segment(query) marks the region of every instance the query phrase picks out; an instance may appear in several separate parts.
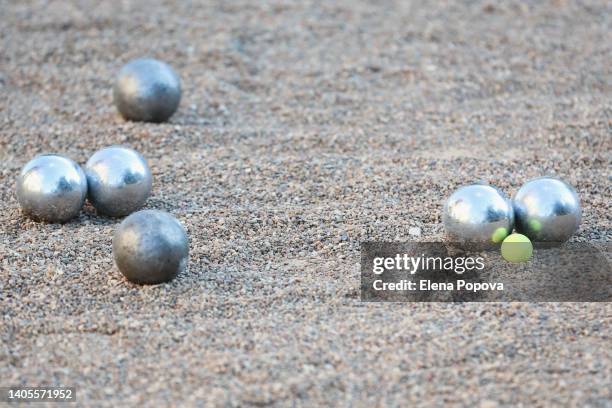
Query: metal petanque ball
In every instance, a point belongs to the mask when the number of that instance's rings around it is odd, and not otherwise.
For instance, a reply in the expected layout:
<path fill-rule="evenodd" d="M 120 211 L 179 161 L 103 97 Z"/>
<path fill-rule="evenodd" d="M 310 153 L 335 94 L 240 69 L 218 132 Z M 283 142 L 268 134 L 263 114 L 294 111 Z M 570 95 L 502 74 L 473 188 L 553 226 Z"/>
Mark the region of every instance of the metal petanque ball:
<path fill-rule="evenodd" d="M 148 58 L 132 60 L 121 69 L 115 83 L 113 93 L 115 105 L 123 117 L 127 120 L 153 122 L 161 122 L 165 121 L 174 114 L 179 105 L 181 97 L 181 87 L 179 77 L 169 65 L 159 60 Z"/>
<path fill-rule="evenodd" d="M 123 275 L 132 282 L 142 284 L 155 284 L 170 281 L 187 267 L 189 247 L 186 231 L 177 219 L 165 212 L 156 210 L 142 210 L 127 217 L 119 226 L 115 232 L 113 239 L 113 251 L 115 262 Z"/>
<path fill-rule="evenodd" d="M 452 194 L 444 205 L 443 214 L 443 224 L 450 239 L 459 242 L 466 242 L 488 244 L 501 243 L 508 234 L 512 231 L 514 223 L 514 215 L 511 202 L 501 191 L 494 187 L 483 184 L 475 184 L 461 187 Z"/>
<path fill-rule="evenodd" d="M 37 156 L 25 165 L 21 171 L 17 183 L 17 198 L 23 212 L 27 215 L 36 220 L 51 222 L 64 222 L 78 215 L 84 203 L 87 192 L 87 179 L 81 167 L 71 159 L 57 154 L 44 154 Z"/>
<path fill-rule="evenodd" d="M 99 213 L 115 217 L 127 215 L 140 208 L 149 196 L 152 186 L 152 175 L 145 159 L 135 150 L 121 146 L 111 146 L 100 150 L 93 154 L 86 164 L 85 169 L 88 185 L 88 196 L 89 200 Z"/>
<path fill-rule="evenodd" d="M 582 211 L 577 193 L 571 186 L 561 180 L 551 177 L 542 177 L 527 182 L 518 190 L 513 199 L 516 221 L 516 230 L 528 237 L 533 241 L 554 242 L 563 242 L 567 240 L 577 231 L 580 224 Z"/>

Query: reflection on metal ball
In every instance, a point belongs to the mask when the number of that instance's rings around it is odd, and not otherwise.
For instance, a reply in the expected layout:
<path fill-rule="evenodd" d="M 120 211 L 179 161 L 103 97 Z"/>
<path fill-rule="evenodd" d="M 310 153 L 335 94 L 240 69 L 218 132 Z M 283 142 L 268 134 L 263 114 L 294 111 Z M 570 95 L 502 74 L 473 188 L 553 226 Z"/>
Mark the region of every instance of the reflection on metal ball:
<path fill-rule="evenodd" d="M 458 242 L 469 242 L 486 244 L 501 243 L 505 237 L 511 233 L 514 223 L 514 215 L 511 202 L 504 193 L 494 187 L 483 184 L 474 184 L 461 187 L 452 194 L 444 205 L 443 216 L 443 223 L 448 236 L 452 240 Z"/>
<path fill-rule="evenodd" d="M 528 237 L 533 241 L 552 242 L 565 242 L 577 231 L 580 224 L 582 211 L 577 193 L 570 185 L 558 179 L 551 177 L 542 177 L 527 182 L 518 190 L 513 199 L 513 203 L 516 219 L 516 230 Z"/>
<path fill-rule="evenodd" d="M 110 216 L 117 217 L 126 215 L 140 208 L 149 196 L 152 185 L 152 175 L 145 159 L 139 153 L 132 149 L 120 146 L 111 146 L 100 150 L 93 154 L 86 164 L 85 168 L 88 184 L 88 196 L 89 200 L 99 213 Z"/>
<path fill-rule="evenodd" d="M 129 280 L 135 283 L 146 284 L 155 284 L 170 281 L 187 267 L 189 247 L 186 231 L 177 219 L 165 212 L 156 210 L 142 210 L 127 217 L 118 227 L 113 237 L 113 252 L 115 261 L 122 274 Z"/>
<path fill-rule="evenodd" d="M 55 154 L 45 154 L 37 156 L 25 165 L 21 171 L 17 183 L 17 198 L 23 212 L 27 215 L 36 220 L 51 222 L 64 222 L 78 215 L 84 203 L 87 191 L 87 181 L 84 173 L 80 166 L 69 158 Z"/>
<path fill-rule="evenodd" d="M 115 83 L 113 93 L 115 105 L 120 113 L 126 120 L 156 122 L 163 122 L 172 116 L 179 106 L 181 95 L 180 79 L 173 69 L 164 62 L 149 58 L 132 60 L 121 69 Z"/>

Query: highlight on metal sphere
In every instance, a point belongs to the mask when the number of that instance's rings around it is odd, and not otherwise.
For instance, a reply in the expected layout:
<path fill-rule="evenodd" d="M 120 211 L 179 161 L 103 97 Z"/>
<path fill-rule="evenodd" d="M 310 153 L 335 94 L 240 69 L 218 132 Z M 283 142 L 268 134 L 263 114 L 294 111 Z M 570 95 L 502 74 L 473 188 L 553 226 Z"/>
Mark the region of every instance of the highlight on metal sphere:
<path fill-rule="evenodd" d="M 188 261 L 189 246 L 186 231 L 177 219 L 165 212 L 156 210 L 142 210 L 127 217 L 119 226 L 115 232 L 113 239 L 113 253 L 115 262 L 118 268 L 127 279 L 135 283 L 144 284 L 155 284 L 170 281 L 187 267 Z"/>
<path fill-rule="evenodd" d="M 493 186 L 482 184 L 474 184 L 461 187 L 452 194 L 444 205 L 443 214 L 443 223 L 447 234 L 450 239 L 457 242 L 466 242 L 487 244 L 500 243 L 511 233 L 514 225 L 514 214 L 510 199 L 502 192 Z"/>
<path fill-rule="evenodd" d="M 88 199 L 100 214 L 116 217 L 127 215 L 140 208 L 146 201 L 151 191 L 152 185 L 152 175 L 146 161 L 141 154 L 130 148 L 121 146 L 111 146 L 100 150 L 93 154 L 84 167 L 88 183 Z"/>
<path fill-rule="evenodd" d="M 148 58 L 141 58 L 129 62 L 121 69 L 115 83 L 113 92 L 114 102 L 121 115 L 127 120 L 153 122 L 164 122 L 174 114 L 179 105 L 181 97 L 181 90 L 180 79 L 174 70 L 167 64 L 159 60 Z"/>
<path fill-rule="evenodd" d="M 518 190 L 513 199 L 513 203 L 516 219 L 516 230 L 528 237 L 533 241 L 550 242 L 565 242 L 578 230 L 581 220 L 582 211 L 577 193 L 572 187 L 563 181 L 552 177 L 541 177 L 527 182 Z"/>
<path fill-rule="evenodd" d="M 17 198 L 24 214 L 36 220 L 51 222 L 64 222 L 78 215 L 84 203 L 87 191 L 87 182 L 85 174 L 79 165 L 69 158 L 56 154 L 43 154 L 35 157 L 22 168 L 17 183 Z"/>

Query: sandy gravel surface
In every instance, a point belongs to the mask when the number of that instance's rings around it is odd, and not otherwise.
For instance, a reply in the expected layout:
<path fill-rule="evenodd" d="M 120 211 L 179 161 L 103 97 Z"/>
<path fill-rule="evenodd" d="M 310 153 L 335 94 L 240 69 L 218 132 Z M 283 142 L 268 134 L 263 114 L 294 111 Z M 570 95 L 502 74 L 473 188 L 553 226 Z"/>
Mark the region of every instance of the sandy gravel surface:
<path fill-rule="evenodd" d="M 457 405 L 476 406 L 611 406 L 611 304 L 364 304 L 359 301 L 359 243 L 368 240 L 442 240 L 440 211 L 443 200 L 456 186 L 478 180 L 489 181 L 512 194 L 526 179 L 556 173 L 576 187 L 583 201 L 584 221 L 575 241 L 611 242 L 612 8 L 606 1 L 545 1 L 532 4 L 485 2 L 258 2 L 64 1 L 0 1 L 0 385 L 75 385 L 80 406 L 220 405 L 295 406 Z M 88 205 L 78 219 L 63 225 L 36 224 L 21 215 L 14 193 L 17 172 L 33 155 L 44 152 L 61 152 L 82 163 L 98 148 L 119 143 L 138 149 L 148 159 L 154 174 L 153 194 L 145 207 L 168 210 L 185 224 L 191 238 L 190 270 L 170 284 L 142 288 L 127 282 L 112 264 L 111 237 L 118 220 L 100 217 Z M 165 125 L 126 123 L 114 111 L 111 92 L 113 77 L 123 63 L 144 54 L 169 61 L 182 76 L 184 93 L 180 111 Z"/>

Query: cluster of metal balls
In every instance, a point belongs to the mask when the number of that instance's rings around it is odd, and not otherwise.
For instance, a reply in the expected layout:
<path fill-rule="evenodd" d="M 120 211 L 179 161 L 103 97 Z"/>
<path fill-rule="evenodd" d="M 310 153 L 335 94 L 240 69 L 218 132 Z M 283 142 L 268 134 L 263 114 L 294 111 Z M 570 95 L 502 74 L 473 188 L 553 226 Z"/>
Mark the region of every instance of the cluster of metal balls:
<path fill-rule="evenodd" d="M 116 229 L 113 239 L 113 255 L 118 268 L 129 280 L 139 283 L 159 283 L 171 280 L 186 267 L 188 259 L 188 239 L 184 228 L 174 217 L 162 211 L 150 210 L 136 211 L 144 204 L 150 193 L 152 185 L 151 172 L 144 158 L 137 151 L 121 146 L 112 146 L 100 150 L 93 154 L 83 169 L 71 159 L 57 154 L 45 154 L 37 156 L 23 167 L 17 183 L 17 197 L 23 212 L 34 219 L 50 222 L 64 222 L 78 215 L 87 198 L 101 215 L 119 217 L 131 214 Z M 515 229 L 533 241 L 564 242 L 577 230 L 581 219 L 581 210 L 578 197 L 573 188 L 561 180 L 549 177 L 542 177 L 528 182 L 519 189 L 511 201 L 503 192 L 493 186 L 478 184 L 461 187 L 451 195 L 444 207 L 443 220 L 446 231 L 451 239 L 459 242 L 500 243 Z M 114 102 L 120 114 L 127 120 L 154 122 L 163 122 L 173 115 L 180 103 L 181 87 L 178 75 L 166 64 L 157 60 L 146 58 L 129 62 L 119 72 L 113 90 Z"/>
<path fill-rule="evenodd" d="M 551 177 L 542 177 L 526 182 L 510 200 L 502 191 L 495 187 L 483 184 L 475 184 L 461 187 L 452 194 L 444 205 L 443 222 L 446 232 L 450 239 L 457 242 L 467 242 L 496 244 L 501 242 L 515 230 L 535 242 L 565 242 L 577 231 L 581 220 L 581 207 L 577 193 L 570 185 L 561 180 Z"/>
<path fill-rule="evenodd" d="M 86 199 L 92 204 L 98 214 L 113 217 L 129 216 L 117 227 L 113 239 L 113 255 L 118 268 L 131 282 L 152 284 L 169 281 L 186 268 L 189 248 L 187 234 L 181 223 L 168 213 L 155 210 L 136 211 L 143 206 L 151 192 L 152 184 L 152 174 L 144 157 L 133 149 L 122 146 L 110 146 L 97 151 L 89 159 L 83 168 L 70 158 L 57 154 L 42 154 L 35 157 L 22 168 L 17 181 L 17 197 L 23 213 L 35 220 L 49 222 L 65 222 L 77 216 L 83 207 Z M 178 76 L 166 63 L 152 59 L 137 59 L 124 66 L 119 73 L 114 86 L 114 102 L 121 115 L 128 120 L 159 122 L 167 120 L 177 109 L 181 99 L 181 88 Z"/>

